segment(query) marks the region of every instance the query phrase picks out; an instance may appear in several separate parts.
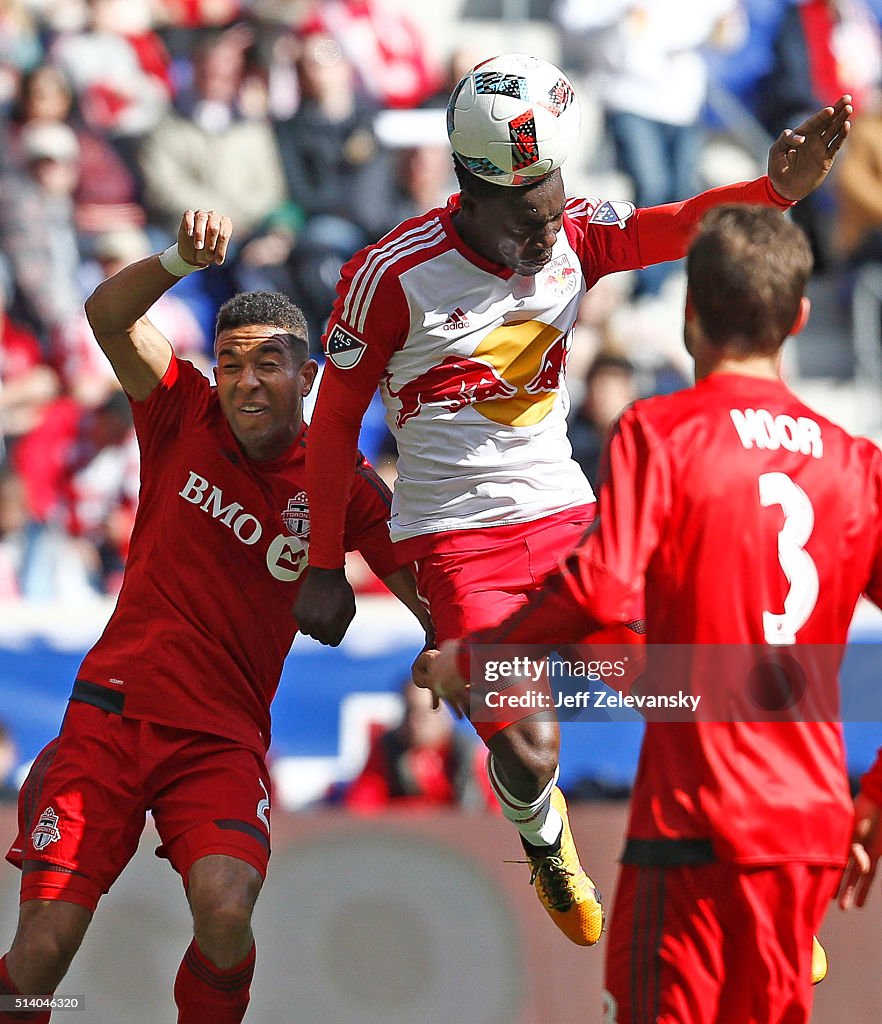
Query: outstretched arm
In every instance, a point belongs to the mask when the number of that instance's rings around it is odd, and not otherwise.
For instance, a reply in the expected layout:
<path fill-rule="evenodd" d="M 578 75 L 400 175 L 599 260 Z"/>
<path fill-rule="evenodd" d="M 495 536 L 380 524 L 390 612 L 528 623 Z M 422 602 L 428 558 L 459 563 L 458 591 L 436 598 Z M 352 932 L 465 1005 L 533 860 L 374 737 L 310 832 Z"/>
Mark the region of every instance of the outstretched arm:
<path fill-rule="evenodd" d="M 767 175 L 757 180 L 714 188 L 684 201 L 637 210 L 634 218 L 640 267 L 680 258 L 686 255 L 700 221 L 709 210 L 722 204 L 741 203 L 768 205 L 786 209 L 807 196 L 822 184 L 850 130 L 851 96 L 843 96 L 832 106 L 823 108 L 794 130 L 786 129 L 770 148 Z M 620 263 L 612 269 L 625 269 Z"/>
<path fill-rule="evenodd" d="M 182 217 L 176 244 L 164 253 L 148 257 L 125 268 L 99 285 L 86 302 L 85 311 L 98 343 L 107 356 L 120 383 L 131 397 L 137 400 L 145 399 L 165 374 L 172 356 L 171 344 L 145 316 L 152 305 L 184 275 L 210 265 L 223 263 L 232 231 L 230 219 L 215 212 L 187 210 Z"/>

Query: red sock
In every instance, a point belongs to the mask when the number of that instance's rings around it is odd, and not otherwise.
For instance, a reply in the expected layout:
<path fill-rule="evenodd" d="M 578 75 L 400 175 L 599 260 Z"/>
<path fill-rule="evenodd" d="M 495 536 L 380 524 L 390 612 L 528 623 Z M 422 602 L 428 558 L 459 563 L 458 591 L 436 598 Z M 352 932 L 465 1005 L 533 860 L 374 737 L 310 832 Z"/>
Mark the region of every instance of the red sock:
<path fill-rule="evenodd" d="M 47 1024 L 50 1019 L 51 1011 L 21 1012 L 10 1009 L 5 1010 L 0 1007 L 0 1024 Z M 6 958 L 4 955 L 0 960 L 0 997 L 5 997 L 4 1001 L 10 997 L 19 996 L 20 992 L 11 980 L 6 964 Z"/>
<path fill-rule="evenodd" d="M 254 971 L 255 945 L 243 961 L 229 969 L 221 970 L 207 959 L 194 939 L 188 948 L 181 963 L 175 982 L 174 991 L 175 1000 L 179 1011 L 177 1024 L 241 1024 L 250 999 L 250 985 Z"/>

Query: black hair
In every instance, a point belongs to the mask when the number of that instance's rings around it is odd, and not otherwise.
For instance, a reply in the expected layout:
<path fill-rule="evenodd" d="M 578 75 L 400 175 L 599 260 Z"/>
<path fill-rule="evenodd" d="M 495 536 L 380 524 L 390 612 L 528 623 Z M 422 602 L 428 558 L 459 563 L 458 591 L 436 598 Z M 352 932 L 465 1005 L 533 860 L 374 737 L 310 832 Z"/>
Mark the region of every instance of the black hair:
<path fill-rule="evenodd" d="M 308 331 L 306 317 L 300 308 L 279 292 L 258 291 L 238 293 L 224 303 L 218 311 L 215 328 L 215 339 L 223 331 L 245 326 L 262 325 L 279 328 L 288 332 L 288 341 L 297 356 L 304 360 L 308 357 Z"/>

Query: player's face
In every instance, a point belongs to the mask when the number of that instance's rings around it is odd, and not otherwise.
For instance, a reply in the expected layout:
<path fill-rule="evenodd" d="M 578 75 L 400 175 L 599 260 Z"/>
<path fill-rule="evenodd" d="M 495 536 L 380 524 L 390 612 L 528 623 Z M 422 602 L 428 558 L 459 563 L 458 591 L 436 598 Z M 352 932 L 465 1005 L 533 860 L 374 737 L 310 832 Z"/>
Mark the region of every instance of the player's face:
<path fill-rule="evenodd" d="M 249 458 L 262 462 L 281 456 L 298 436 L 302 423 L 302 400 L 312 387 L 317 369 L 316 361 L 309 359 L 301 362 L 282 329 L 263 325 L 249 325 L 220 332 L 215 344 L 217 366 L 214 371 L 220 405 L 234 435 Z"/>
<path fill-rule="evenodd" d="M 565 201 L 564 185 L 560 173 L 556 173 L 535 187 L 525 191 L 519 190 L 512 192 L 501 187 L 499 198 L 471 200 L 467 214 L 473 247 L 480 253 L 523 276 L 536 276 L 551 259 L 551 252 L 562 226 Z"/>

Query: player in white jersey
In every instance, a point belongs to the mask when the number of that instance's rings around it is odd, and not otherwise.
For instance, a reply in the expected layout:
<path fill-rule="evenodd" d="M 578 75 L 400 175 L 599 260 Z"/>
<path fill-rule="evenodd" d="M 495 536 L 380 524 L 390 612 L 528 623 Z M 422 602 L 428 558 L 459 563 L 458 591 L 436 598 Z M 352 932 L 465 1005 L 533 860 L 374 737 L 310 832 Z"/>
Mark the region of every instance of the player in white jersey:
<path fill-rule="evenodd" d="M 562 376 L 580 298 L 602 275 L 682 257 L 705 210 L 723 203 L 758 203 L 787 208 L 821 184 L 849 128 L 848 96 L 777 139 L 770 151 L 768 175 L 752 182 L 717 189 L 682 203 L 644 210 L 594 197 L 567 201 L 559 169 L 534 184 L 511 188 L 486 182 L 455 162 L 461 190 L 446 206 L 404 223 L 345 265 L 325 340 L 327 363 L 311 431 L 308 476 L 311 507 L 320 508 L 310 550 L 310 569 L 296 608 L 301 628 L 324 643 L 339 644 L 354 613 L 354 598 L 343 571 L 342 514 L 351 481 L 361 419 L 378 383 L 400 454 L 391 532 L 404 559 L 416 562 L 420 592 L 428 601 L 439 642 L 496 624 L 518 607 L 556 565 L 557 553 L 576 542 L 593 519 L 593 492 L 572 457 L 564 428 L 568 404 Z M 596 888 L 579 865 L 558 780 L 558 725 L 527 711 L 519 720 L 474 724 L 490 750 L 489 774 L 500 805 L 521 834 L 541 901 L 572 941 L 590 946 L 601 936 L 603 917 Z"/>

